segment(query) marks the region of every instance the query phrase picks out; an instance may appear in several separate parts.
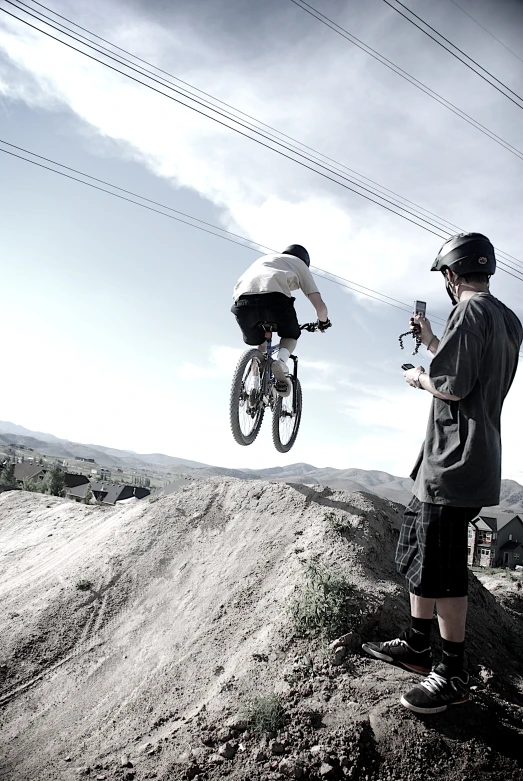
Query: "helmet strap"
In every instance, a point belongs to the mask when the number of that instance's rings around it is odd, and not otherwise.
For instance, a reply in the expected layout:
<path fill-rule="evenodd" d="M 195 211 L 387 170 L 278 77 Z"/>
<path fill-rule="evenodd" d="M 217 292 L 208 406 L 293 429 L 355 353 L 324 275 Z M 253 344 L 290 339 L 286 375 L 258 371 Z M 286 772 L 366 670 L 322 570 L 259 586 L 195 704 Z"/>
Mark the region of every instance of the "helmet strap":
<path fill-rule="evenodd" d="M 448 267 L 442 270 L 442 272 L 445 278 L 445 284 L 447 293 L 453 304 L 456 305 L 459 301 L 456 286 L 447 273 L 449 271 Z"/>

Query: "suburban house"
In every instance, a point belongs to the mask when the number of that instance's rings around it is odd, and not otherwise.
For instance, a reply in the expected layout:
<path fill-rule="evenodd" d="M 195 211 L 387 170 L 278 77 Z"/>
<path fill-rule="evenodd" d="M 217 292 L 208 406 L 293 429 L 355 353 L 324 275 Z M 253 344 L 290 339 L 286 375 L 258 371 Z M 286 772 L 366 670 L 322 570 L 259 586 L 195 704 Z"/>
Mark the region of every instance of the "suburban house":
<path fill-rule="evenodd" d="M 504 567 L 513 568 L 518 565 L 523 565 L 523 521 L 519 515 L 512 513 L 492 513 L 487 511 L 482 513 L 468 525 L 468 566 L 493 567 Z"/>
<path fill-rule="evenodd" d="M 73 499 L 76 501 L 82 501 L 85 497 L 88 488 L 90 484 L 88 477 L 80 474 L 65 473 L 65 498 Z"/>
<path fill-rule="evenodd" d="M 133 497 L 140 499 L 150 495 L 150 490 L 147 488 L 127 485 L 105 481 L 92 481 L 91 486 L 92 492 L 95 499 L 98 503 L 114 505 L 116 502 Z"/>
<path fill-rule="evenodd" d="M 14 476 L 20 486 L 23 485 L 24 480 L 28 480 L 43 481 L 48 470 L 46 466 L 36 464 L 24 461 L 23 463 L 16 463 L 14 471 Z"/>

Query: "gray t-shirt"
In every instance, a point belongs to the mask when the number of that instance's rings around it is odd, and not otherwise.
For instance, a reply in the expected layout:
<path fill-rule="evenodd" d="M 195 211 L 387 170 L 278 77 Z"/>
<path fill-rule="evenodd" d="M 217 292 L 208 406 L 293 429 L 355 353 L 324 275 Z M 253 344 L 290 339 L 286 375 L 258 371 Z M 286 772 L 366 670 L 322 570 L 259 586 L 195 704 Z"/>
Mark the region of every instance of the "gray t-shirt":
<path fill-rule="evenodd" d="M 411 476 L 415 481 L 413 493 L 422 502 L 460 507 L 478 507 L 498 505 L 500 496 L 501 458 L 500 416 L 503 403 L 514 378 L 518 362 L 518 353 L 523 337 L 522 325 L 514 313 L 489 293 L 479 293 L 457 304 L 449 316 L 437 351 L 430 366 L 429 375 L 432 383 L 438 391 L 458 396 L 461 401 L 446 401 L 434 397 L 429 417 L 426 438 Z"/>

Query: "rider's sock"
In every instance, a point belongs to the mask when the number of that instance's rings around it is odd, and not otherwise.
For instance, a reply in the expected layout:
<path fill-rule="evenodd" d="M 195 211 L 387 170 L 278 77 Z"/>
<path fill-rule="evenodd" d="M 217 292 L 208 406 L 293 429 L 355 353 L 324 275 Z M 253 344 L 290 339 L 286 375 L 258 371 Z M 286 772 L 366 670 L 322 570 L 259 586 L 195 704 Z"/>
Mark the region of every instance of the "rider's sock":
<path fill-rule="evenodd" d="M 287 337 L 283 337 L 280 342 L 280 346 L 278 354 L 278 358 L 286 365 L 297 344 L 297 340 Z"/>
<path fill-rule="evenodd" d="M 288 360 L 290 356 L 290 353 L 288 349 L 280 347 L 279 351 L 278 352 L 278 359 L 286 365 Z"/>

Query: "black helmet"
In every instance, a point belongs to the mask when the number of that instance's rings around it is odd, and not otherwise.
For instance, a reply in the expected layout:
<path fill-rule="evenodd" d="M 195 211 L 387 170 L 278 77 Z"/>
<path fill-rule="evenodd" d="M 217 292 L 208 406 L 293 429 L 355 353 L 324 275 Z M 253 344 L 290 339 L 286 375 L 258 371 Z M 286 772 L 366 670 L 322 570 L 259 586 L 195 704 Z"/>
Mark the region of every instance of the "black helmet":
<path fill-rule="evenodd" d="M 459 276 L 474 273 L 484 273 L 490 275 L 495 274 L 496 264 L 495 252 L 493 246 L 487 237 L 479 233 L 460 233 L 448 239 L 442 246 L 431 268 L 432 271 L 444 271 L 448 268 Z"/>
<path fill-rule="evenodd" d="M 297 244 L 291 244 L 283 250 L 283 254 L 287 254 L 292 255 L 302 260 L 309 268 L 310 264 L 310 258 L 309 254 L 305 248 L 301 245 Z"/>

